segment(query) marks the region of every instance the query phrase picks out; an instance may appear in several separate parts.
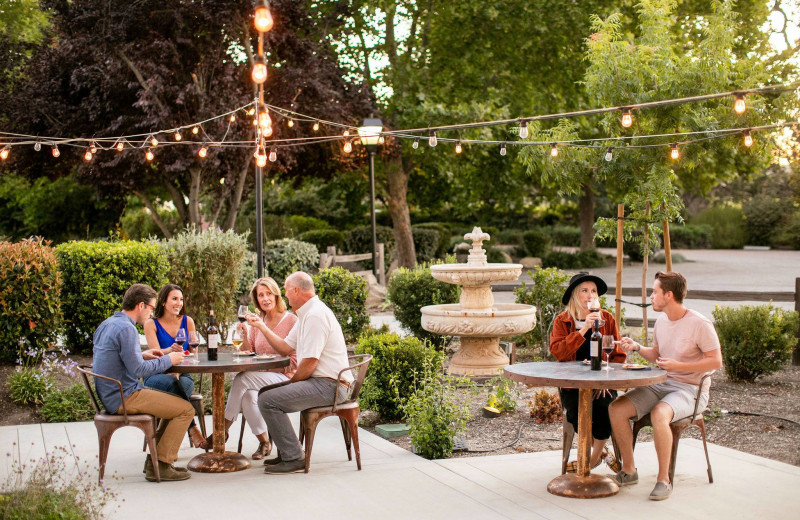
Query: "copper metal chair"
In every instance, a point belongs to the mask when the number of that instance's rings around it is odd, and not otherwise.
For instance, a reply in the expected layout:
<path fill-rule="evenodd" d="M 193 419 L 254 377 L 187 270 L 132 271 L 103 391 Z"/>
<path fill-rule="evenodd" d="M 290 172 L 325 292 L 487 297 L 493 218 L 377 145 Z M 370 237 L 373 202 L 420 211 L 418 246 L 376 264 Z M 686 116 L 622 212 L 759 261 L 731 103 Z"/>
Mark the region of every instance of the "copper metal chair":
<path fill-rule="evenodd" d="M 111 437 L 117 429 L 126 426 L 135 426 L 144 432 L 146 442 L 150 449 L 150 456 L 152 461 L 157 482 L 160 482 L 155 438 L 156 426 L 156 419 L 153 415 L 145 414 L 128 414 L 124 402 L 124 396 L 121 383 L 115 379 L 92 372 L 88 366 L 77 367 L 81 374 L 95 410 L 94 421 L 97 430 L 99 445 L 99 473 L 98 482 L 102 483 Z M 103 410 L 89 380 L 89 376 L 113 382 L 119 387 L 120 396 L 122 400 L 122 414 L 109 414 Z"/>
<path fill-rule="evenodd" d="M 358 419 L 360 411 L 358 403 L 358 397 L 364 382 L 368 366 L 372 359 L 372 355 L 368 354 L 348 356 L 351 365 L 338 373 L 337 380 L 343 383 L 342 374 L 349 370 L 353 372 L 354 380 L 349 389 L 348 398 L 342 402 L 338 402 L 338 387 L 334 397 L 334 402 L 332 406 L 324 406 L 307 409 L 302 411 L 300 417 L 300 429 L 299 438 L 300 442 L 305 444 L 305 472 L 308 473 L 316 426 L 319 421 L 326 417 L 334 415 L 339 417 L 340 422 L 348 455 L 348 460 L 352 460 L 351 443 L 354 448 L 358 470 L 361 470 L 360 449 L 358 438 Z"/>
<path fill-rule="evenodd" d="M 189 401 L 195 410 L 195 413 L 197 417 L 202 436 L 205 439 L 207 435 L 206 432 L 204 400 L 202 393 L 203 374 L 200 374 L 200 381 L 198 387 L 198 392 L 189 396 Z M 157 424 L 157 430 L 162 427 L 162 420 L 159 420 Z M 145 451 L 147 445 L 146 440 L 141 451 Z M 206 446 L 205 450 L 206 454 L 210 449 Z"/>
<path fill-rule="evenodd" d="M 674 477 L 678 445 L 681 434 L 685 429 L 691 426 L 697 426 L 701 433 L 707 464 L 707 471 L 709 483 L 713 483 L 713 478 L 708 451 L 705 425 L 703 414 L 707 407 L 701 410 L 698 409 L 699 399 L 705 387 L 706 391 L 710 386 L 710 378 L 714 371 L 711 371 L 703 376 L 699 385 L 697 394 L 695 398 L 695 405 L 693 415 L 675 420 L 669 425 L 673 436 L 671 456 L 670 457 L 669 476 L 670 480 L 674 485 Z M 650 415 L 649 413 L 637 421 L 633 421 L 633 446 L 634 448 L 639 431 L 646 426 L 652 426 Z"/>

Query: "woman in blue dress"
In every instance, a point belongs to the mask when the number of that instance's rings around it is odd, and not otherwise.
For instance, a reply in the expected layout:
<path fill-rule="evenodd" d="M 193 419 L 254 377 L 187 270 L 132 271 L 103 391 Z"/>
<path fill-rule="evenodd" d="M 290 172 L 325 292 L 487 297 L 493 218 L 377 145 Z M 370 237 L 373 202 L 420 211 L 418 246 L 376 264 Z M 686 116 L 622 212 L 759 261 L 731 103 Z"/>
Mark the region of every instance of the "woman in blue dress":
<path fill-rule="evenodd" d="M 150 350 L 174 351 L 179 352 L 185 349 L 174 341 L 179 329 L 183 329 L 187 340 L 186 347 L 188 347 L 188 341 L 189 333 L 195 331 L 195 325 L 193 319 L 184 314 L 184 301 L 182 289 L 178 286 L 173 284 L 165 284 L 159 292 L 153 317 L 145 323 L 144 330 L 148 346 Z M 144 379 L 144 383 L 146 387 L 171 393 L 188 400 L 193 393 L 194 383 L 190 374 L 171 374 L 164 373 L 152 375 Z M 192 446 L 199 447 L 204 447 L 204 440 L 200 430 L 193 418 L 188 430 Z"/>

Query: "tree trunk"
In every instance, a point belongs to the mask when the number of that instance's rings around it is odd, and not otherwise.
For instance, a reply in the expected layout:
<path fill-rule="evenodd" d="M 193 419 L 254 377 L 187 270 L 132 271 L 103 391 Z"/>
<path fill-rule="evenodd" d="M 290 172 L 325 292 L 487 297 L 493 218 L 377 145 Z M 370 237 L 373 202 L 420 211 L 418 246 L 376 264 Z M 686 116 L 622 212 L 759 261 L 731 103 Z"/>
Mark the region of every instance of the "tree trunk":
<path fill-rule="evenodd" d="M 410 213 L 407 200 L 408 180 L 408 175 L 403 165 L 401 157 L 396 157 L 386 161 L 388 184 L 388 195 L 387 199 L 389 212 L 392 218 L 397 258 L 401 267 L 413 268 L 416 263 L 416 257 L 410 221 Z"/>
<path fill-rule="evenodd" d="M 579 202 L 579 210 L 580 232 L 581 236 L 580 243 L 580 250 L 586 250 L 594 247 L 594 237 L 595 233 L 593 228 L 594 222 L 594 195 L 592 189 L 591 176 L 588 182 L 583 185 L 583 190 Z"/>

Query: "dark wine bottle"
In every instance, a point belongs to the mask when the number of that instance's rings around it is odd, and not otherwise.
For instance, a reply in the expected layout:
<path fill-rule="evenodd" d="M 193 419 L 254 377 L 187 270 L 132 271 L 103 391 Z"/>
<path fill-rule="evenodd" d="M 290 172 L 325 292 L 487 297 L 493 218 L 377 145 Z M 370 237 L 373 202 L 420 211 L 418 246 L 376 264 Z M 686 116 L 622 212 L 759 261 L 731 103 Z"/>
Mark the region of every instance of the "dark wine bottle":
<path fill-rule="evenodd" d="M 218 358 L 217 354 L 220 337 L 219 332 L 215 324 L 214 312 L 211 310 L 209 318 L 209 325 L 207 329 L 208 357 L 208 361 L 216 361 Z"/>
<path fill-rule="evenodd" d="M 601 363 L 600 352 L 602 341 L 602 336 L 599 331 L 599 320 L 595 320 L 593 326 L 593 332 L 590 339 L 591 370 L 601 370 Z"/>

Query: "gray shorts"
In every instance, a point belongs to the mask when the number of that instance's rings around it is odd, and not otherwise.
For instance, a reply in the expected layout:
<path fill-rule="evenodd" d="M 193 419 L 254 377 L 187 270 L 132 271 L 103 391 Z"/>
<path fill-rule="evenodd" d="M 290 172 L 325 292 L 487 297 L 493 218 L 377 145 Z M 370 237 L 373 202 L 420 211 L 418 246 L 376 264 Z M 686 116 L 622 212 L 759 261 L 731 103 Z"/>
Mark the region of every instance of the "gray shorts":
<path fill-rule="evenodd" d="M 660 402 L 664 402 L 672 408 L 674 414 L 673 421 L 690 416 L 694 410 L 698 387 L 689 383 L 667 380 L 666 382 L 650 386 L 634 388 L 624 395 L 634 406 L 637 413 L 637 420 L 648 414 Z M 702 411 L 706 408 L 708 401 L 708 391 L 701 393 L 698 411 Z"/>

